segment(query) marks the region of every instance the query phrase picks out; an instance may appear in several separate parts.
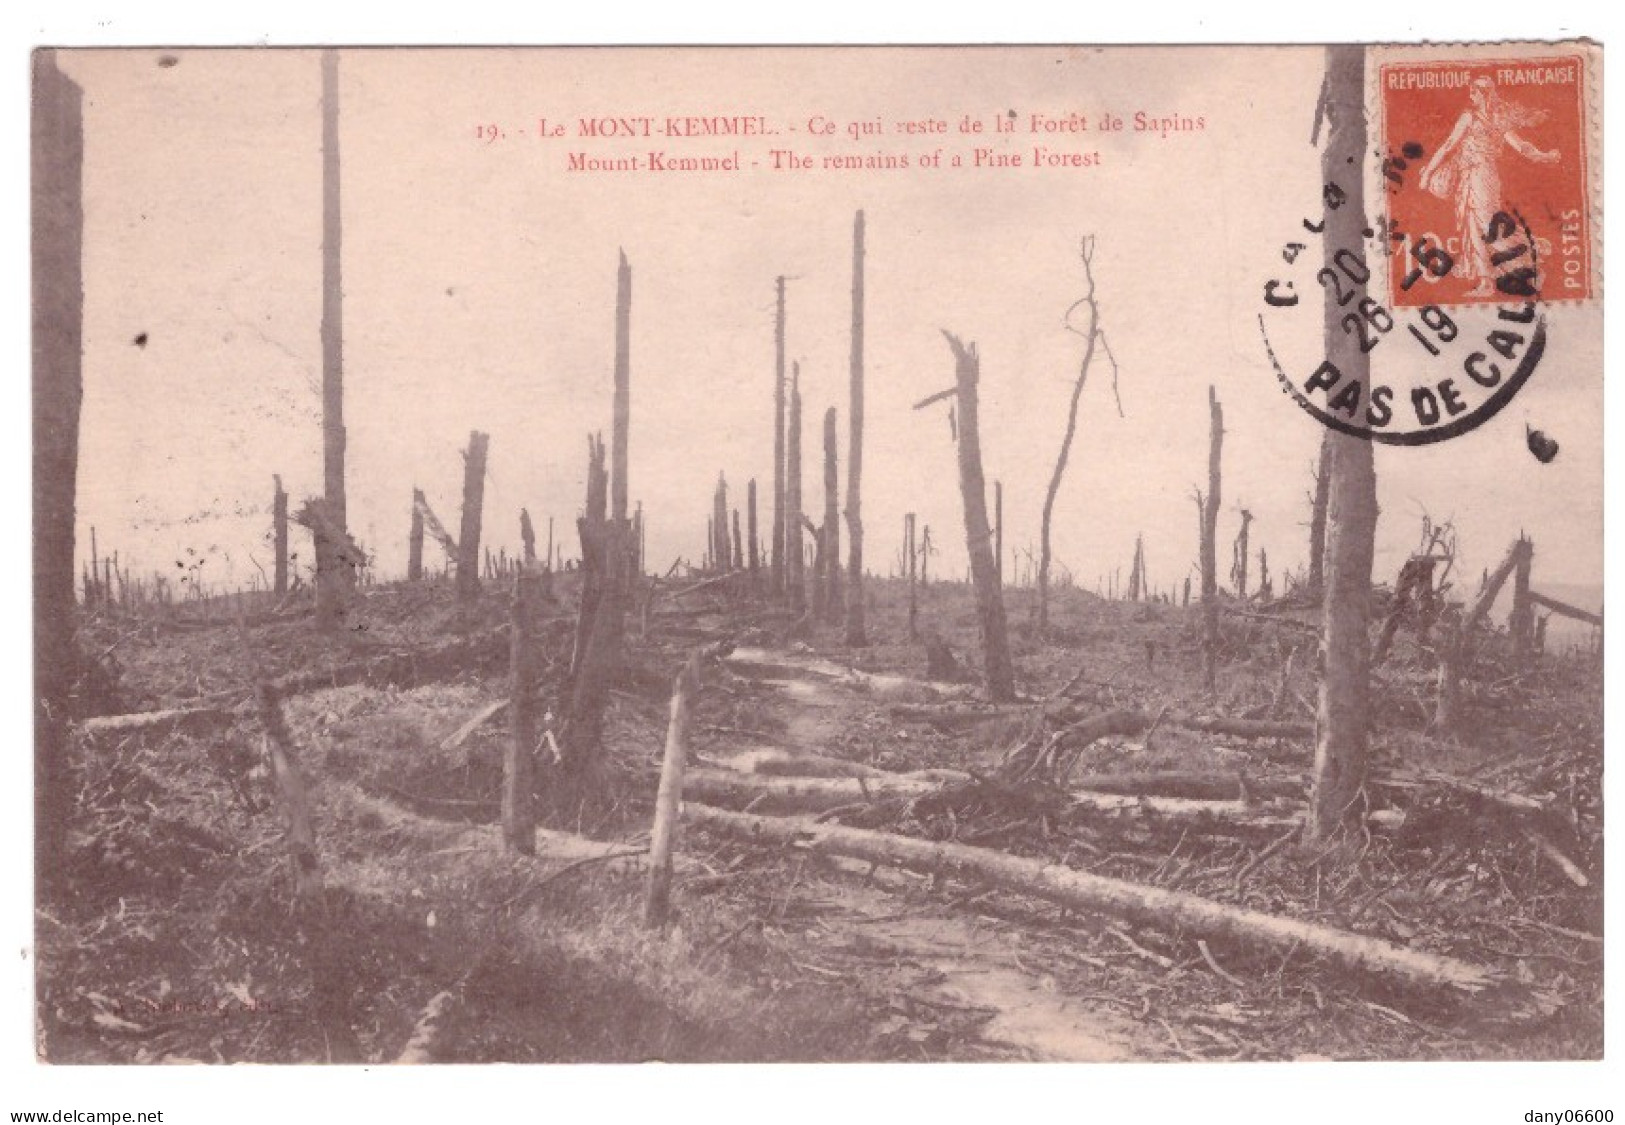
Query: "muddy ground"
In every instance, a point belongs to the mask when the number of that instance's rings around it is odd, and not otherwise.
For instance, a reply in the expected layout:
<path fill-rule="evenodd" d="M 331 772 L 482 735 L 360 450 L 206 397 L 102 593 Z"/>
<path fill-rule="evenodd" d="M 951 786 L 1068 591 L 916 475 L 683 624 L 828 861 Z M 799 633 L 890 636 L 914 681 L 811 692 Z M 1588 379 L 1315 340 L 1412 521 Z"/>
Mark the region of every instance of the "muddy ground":
<path fill-rule="evenodd" d="M 343 639 L 318 638 L 305 614 L 238 627 L 170 609 L 152 616 L 92 615 L 82 641 L 105 671 L 85 688 L 87 707 L 127 712 L 207 704 L 235 709 L 223 729 L 76 742 L 77 804 L 62 892 L 38 908 L 38 1051 L 51 1062 L 393 1062 L 441 993 L 425 1056 L 441 1061 L 1098 1060 L 1601 1058 L 1601 669 L 1594 656 L 1553 654 L 1520 671 L 1495 637 L 1485 638 L 1467 695 L 1468 726 L 1449 741 L 1428 736 L 1432 660 L 1405 632 L 1379 673 L 1374 717 L 1380 768 L 1437 771 L 1540 801 L 1569 871 L 1523 829 L 1444 786 L 1373 799 L 1405 808 L 1405 826 L 1326 850 L 1289 837 L 1193 832 L 1138 815 L 1058 817 L 1040 801 L 999 801 L 973 786 L 950 800 L 871 804 L 830 814 L 843 823 L 991 848 L 1360 933 L 1484 966 L 1542 1004 L 1457 999 L 1366 982 L 1298 952 L 1283 957 L 1057 907 L 1002 890 L 684 830 L 672 925 L 658 933 L 642 926 L 643 859 L 673 675 L 697 646 L 729 650 L 705 669 L 690 749 L 698 768 L 748 770 L 769 751 L 822 755 L 897 772 L 943 767 L 989 777 L 1031 732 L 1020 714 L 949 731 L 909 718 L 908 707 L 976 697 L 975 685 L 927 685 L 924 645 L 909 641 L 903 587 L 873 581 L 869 648 L 849 651 L 832 625 L 797 631 L 786 614 L 713 588 L 674 598 L 677 582 L 631 623 L 630 673 L 611 698 L 600 796 L 568 823 L 547 822 L 534 859 L 504 854 L 495 822 L 507 723 L 499 714 L 459 741 L 452 736 L 508 691 L 502 652 L 420 678 L 303 691 L 285 709 L 314 796 L 324 897 L 319 927 L 295 910 L 289 863 L 248 684 L 485 634 L 508 615 L 502 591 L 459 613 L 442 583 L 368 588 Z M 1216 694 L 1203 690 L 1198 610 L 1061 591 L 1043 643 L 1029 629 L 1030 590 L 1008 591 L 1020 691 L 1032 701 L 1066 690 L 1080 708 L 1308 720 L 1315 688 L 1312 613 L 1271 610 L 1286 621 L 1228 617 Z M 1269 809 L 1299 807 L 1311 748 L 1306 739 L 1239 739 L 1159 725 L 1149 736 L 1095 740 L 1055 783 L 1086 789 L 1090 775 L 1177 769 L 1245 778 Z M 976 615 L 966 587 L 938 583 L 920 598 L 919 629 L 942 637 L 974 674 Z M 553 679 L 567 656 L 575 595 L 561 575 L 543 628 Z"/>

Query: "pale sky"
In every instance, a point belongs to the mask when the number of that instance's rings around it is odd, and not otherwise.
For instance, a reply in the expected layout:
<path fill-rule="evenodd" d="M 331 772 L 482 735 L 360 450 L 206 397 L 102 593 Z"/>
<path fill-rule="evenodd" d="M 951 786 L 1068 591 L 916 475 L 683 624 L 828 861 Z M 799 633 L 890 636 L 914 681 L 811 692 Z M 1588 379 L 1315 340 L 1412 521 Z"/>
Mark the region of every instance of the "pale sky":
<path fill-rule="evenodd" d="M 1142 531 L 1153 585 L 1176 588 L 1197 555 L 1193 487 L 1206 481 L 1208 383 L 1216 385 L 1227 417 L 1221 560 L 1245 505 L 1275 574 L 1304 562 L 1309 479 L 1321 429 L 1279 392 L 1258 332 L 1262 288 L 1303 216 L 1318 212 L 1319 158 L 1308 137 L 1324 59 L 1317 48 L 1241 49 L 351 51 L 341 58 L 346 378 L 351 526 L 388 575 L 401 572 L 413 484 L 456 530 L 463 446 L 472 427 L 492 434 L 485 541 L 515 547 L 519 506 L 568 527 L 582 501 L 586 431 L 609 428 L 616 252 L 633 264 L 631 492 L 649 514 L 649 566 L 699 556 L 716 473 L 738 488 L 755 475 L 770 523 L 774 276 L 789 276 L 788 357 L 802 362 L 806 508 L 821 513 L 820 425 L 825 406 L 839 409 L 844 490 L 851 224 L 856 208 L 868 215 L 867 400 L 864 510 L 870 568 L 890 570 L 907 510 L 932 527 L 942 574 L 963 572 L 963 523 L 945 409 L 910 406 L 953 380 L 943 327 L 980 345 L 985 471 L 1006 483 L 1006 546 L 1037 545 L 1040 510 L 1082 344 L 1061 319 L 1082 291 L 1079 238 L 1096 236 L 1095 278 L 1126 417 L 1117 417 L 1104 364 L 1092 372 L 1055 524 L 1055 554 L 1086 586 L 1127 563 Z M 215 578 L 244 582 L 262 564 L 273 472 L 298 499 L 320 489 L 320 71 L 313 51 L 193 51 L 160 68 L 156 51 L 66 54 L 62 65 L 86 89 L 86 358 L 80 494 L 81 529 L 151 570 L 209 550 Z M 1540 370 L 1506 411 L 1473 434 L 1424 449 L 1379 447 L 1378 578 L 1389 580 L 1418 537 L 1420 513 L 1456 520 L 1466 574 L 1494 564 L 1521 528 L 1536 540 L 1536 584 L 1602 581 L 1601 303 L 1548 309 L 1550 343 Z M 748 162 L 778 144 L 815 153 L 1049 148 L 1100 154 L 1098 167 L 621 175 L 566 172 L 564 154 L 583 143 L 535 138 L 537 118 L 757 113 L 785 134 L 740 144 Z M 1204 118 L 1202 131 L 1032 136 L 1029 115 L 1098 115 Z M 814 115 L 843 122 L 945 117 L 949 137 L 813 141 L 804 131 Z M 652 139 L 591 151 L 728 153 L 736 142 Z M 1007 138 L 964 138 L 956 123 L 1015 110 L 1020 131 Z M 1559 459 L 1541 467 L 1524 448 L 1526 421 L 1561 441 Z M 500 123 L 508 139 L 484 145 L 475 127 Z"/>

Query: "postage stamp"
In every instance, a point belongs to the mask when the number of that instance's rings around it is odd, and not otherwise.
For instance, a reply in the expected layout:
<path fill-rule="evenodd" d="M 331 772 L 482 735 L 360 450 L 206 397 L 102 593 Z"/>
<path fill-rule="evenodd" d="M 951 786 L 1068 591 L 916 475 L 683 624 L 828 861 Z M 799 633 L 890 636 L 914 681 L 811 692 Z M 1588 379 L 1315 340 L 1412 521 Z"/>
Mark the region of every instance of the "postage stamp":
<path fill-rule="evenodd" d="M 1388 273 L 1394 305 L 1402 308 L 1524 300 L 1531 288 L 1545 300 L 1585 299 L 1593 293 L 1590 211 L 1588 206 L 1587 65 L 1584 55 L 1483 60 L 1446 59 L 1383 65 L 1379 75 L 1389 231 L 1402 233 Z M 1456 266 L 1443 276 L 1425 268 L 1411 249 L 1424 240 L 1446 250 Z M 1531 239 L 1499 248 L 1487 234 L 1526 227 Z"/>

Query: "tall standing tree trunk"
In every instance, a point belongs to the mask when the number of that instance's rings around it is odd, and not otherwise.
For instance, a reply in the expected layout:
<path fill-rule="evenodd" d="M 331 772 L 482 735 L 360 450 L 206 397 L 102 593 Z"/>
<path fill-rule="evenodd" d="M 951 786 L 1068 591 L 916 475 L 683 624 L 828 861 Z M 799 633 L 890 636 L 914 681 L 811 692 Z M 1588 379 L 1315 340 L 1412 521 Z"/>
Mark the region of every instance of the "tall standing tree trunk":
<path fill-rule="evenodd" d="M 832 622 L 838 621 L 842 609 L 837 448 L 837 410 L 833 406 L 826 409 L 823 430 L 824 460 L 824 490 L 825 502 L 822 533 L 821 537 L 825 563 L 823 578 L 825 586 L 824 606 L 826 619 Z"/>
<path fill-rule="evenodd" d="M 477 599 L 480 588 L 479 564 L 484 482 L 489 439 L 485 433 L 473 430 L 465 456 L 465 470 L 457 568 L 457 594 L 459 602 L 466 605 Z"/>
<path fill-rule="evenodd" d="M 1370 707 L 1370 642 L 1368 633 L 1375 526 L 1378 514 L 1372 444 L 1367 438 L 1329 432 L 1332 448 L 1323 609 L 1323 676 L 1320 688 L 1312 793 L 1306 830 L 1311 839 L 1323 839 L 1359 820 L 1359 798 L 1367 775 Z M 1327 268 L 1338 269 L 1333 253 L 1351 253 L 1363 263 L 1365 239 L 1364 176 L 1368 139 L 1364 112 L 1365 48 L 1357 45 L 1328 47 L 1324 105 L 1330 128 L 1322 158 L 1323 180 L 1339 184 L 1346 196 L 1341 206 L 1325 208 L 1324 255 Z M 1327 360 L 1361 389 L 1361 403 L 1370 384 L 1370 358 L 1340 326 L 1344 311 L 1329 290 L 1323 306 Z M 1355 284 L 1355 303 L 1365 298 L 1365 285 Z"/>
<path fill-rule="evenodd" d="M 348 532 L 345 479 L 346 435 L 343 414 L 342 243 L 342 207 L 338 118 L 339 108 L 338 52 L 329 48 L 322 53 L 322 315 L 320 333 L 322 358 L 324 493 L 328 515 L 339 532 Z M 339 544 L 320 534 L 315 537 L 317 573 L 316 617 L 318 628 L 330 632 L 340 627 L 356 574 L 345 561 Z"/>
<path fill-rule="evenodd" d="M 413 493 L 414 499 L 409 530 L 409 551 L 407 576 L 409 581 L 421 581 L 423 574 L 423 551 L 425 531 L 423 511 L 426 501 L 421 490 L 414 488 Z"/>
<path fill-rule="evenodd" d="M 1210 385 L 1210 442 L 1208 488 L 1202 509 L 1201 548 L 1202 589 L 1205 645 L 1205 684 L 1208 692 L 1217 691 L 1216 676 L 1219 642 L 1219 618 L 1216 549 L 1218 519 L 1221 500 L 1221 461 L 1223 430 L 1223 413 L 1214 387 Z"/>
<path fill-rule="evenodd" d="M 273 591 L 279 597 L 286 594 L 288 583 L 289 545 L 288 514 L 288 495 L 284 489 L 280 475 L 274 475 L 273 513 L 273 548 L 274 552 Z"/>
<path fill-rule="evenodd" d="M 35 779 L 35 883 L 37 900 L 52 897 L 60 884 L 72 798 L 67 764 L 71 699 L 80 664 L 76 639 L 75 568 L 76 496 L 82 381 L 83 90 L 59 69 L 55 50 L 41 49 L 33 53 L 31 144 L 32 425 Z"/>
<path fill-rule="evenodd" d="M 984 653 L 984 667 L 989 698 L 994 702 L 1009 702 L 1015 698 L 1014 675 L 1009 650 L 1005 612 L 993 554 L 980 449 L 978 401 L 979 359 L 974 344 L 967 346 L 951 334 L 944 333 L 955 355 L 958 427 L 958 464 L 972 577 L 975 587 Z"/>
<path fill-rule="evenodd" d="M 1315 490 L 1312 502 L 1308 572 L 1307 582 L 1309 591 L 1316 597 L 1320 596 L 1324 587 L 1324 559 L 1326 536 L 1327 509 L 1331 482 L 1332 432 L 1328 429 L 1322 436 L 1318 466 L 1315 475 Z"/>
<path fill-rule="evenodd" d="M 799 613 L 805 608 L 805 581 L 802 530 L 803 509 L 802 492 L 802 402 L 799 390 L 799 362 L 793 365 L 789 405 L 787 436 L 786 493 L 786 546 L 789 604 L 792 610 Z"/>
<path fill-rule="evenodd" d="M 785 353 L 786 320 L 785 299 L 785 278 L 781 276 L 776 279 L 775 354 L 775 400 L 774 483 L 772 537 L 770 552 L 770 593 L 776 597 L 783 597 L 786 588 L 784 547 L 786 530 L 785 506 L 786 496 L 785 462 L 786 454 L 785 442 L 786 406 Z"/>
<path fill-rule="evenodd" d="M 741 532 L 740 513 L 738 508 L 734 507 L 731 512 L 732 528 L 732 557 L 731 570 L 740 571 L 744 569 L 743 550 L 743 542 Z"/>
<path fill-rule="evenodd" d="M 864 283 L 865 229 L 864 212 L 856 212 L 853 231 L 853 271 L 851 291 L 851 335 L 848 481 L 846 512 L 849 535 L 849 570 L 846 594 L 846 619 L 845 640 L 849 647 L 865 647 L 868 643 L 865 622 L 863 555 L 863 531 L 861 513 L 861 487 L 864 411 L 864 324 L 865 306 Z"/>

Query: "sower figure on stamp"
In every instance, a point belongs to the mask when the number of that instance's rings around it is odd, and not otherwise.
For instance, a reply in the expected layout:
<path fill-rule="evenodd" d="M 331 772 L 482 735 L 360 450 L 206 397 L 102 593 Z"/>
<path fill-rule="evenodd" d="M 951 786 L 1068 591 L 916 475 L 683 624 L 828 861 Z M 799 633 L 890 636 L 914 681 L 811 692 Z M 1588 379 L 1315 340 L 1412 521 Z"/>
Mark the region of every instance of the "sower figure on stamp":
<path fill-rule="evenodd" d="M 1453 201 L 1458 225 L 1462 276 L 1476 282 L 1468 297 L 1488 296 L 1495 290 L 1490 250 L 1484 236 L 1495 213 L 1503 207 L 1500 167 L 1502 143 L 1531 161 L 1545 164 L 1556 163 L 1561 155 L 1556 149 L 1544 151 L 1521 136 L 1517 130 L 1538 125 L 1547 117 L 1546 113 L 1502 98 L 1491 78 L 1479 76 L 1470 86 L 1470 107 L 1462 113 L 1445 143 L 1438 148 L 1421 175 L 1420 185 L 1436 197 Z"/>

